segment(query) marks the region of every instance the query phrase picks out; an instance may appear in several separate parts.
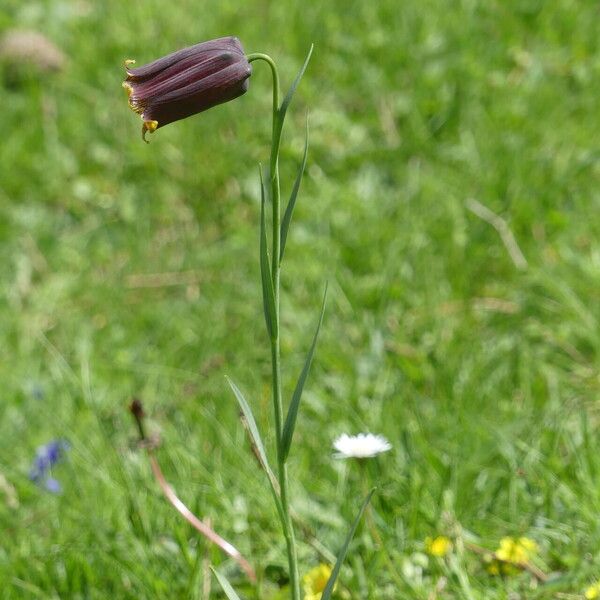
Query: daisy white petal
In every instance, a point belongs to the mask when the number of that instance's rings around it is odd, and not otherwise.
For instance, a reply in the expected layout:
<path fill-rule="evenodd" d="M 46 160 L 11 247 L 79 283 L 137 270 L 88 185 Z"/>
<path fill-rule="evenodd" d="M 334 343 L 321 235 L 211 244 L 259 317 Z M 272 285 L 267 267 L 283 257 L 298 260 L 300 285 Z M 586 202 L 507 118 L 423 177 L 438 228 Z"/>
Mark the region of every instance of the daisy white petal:
<path fill-rule="evenodd" d="M 336 451 L 334 457 L 343 459 L 350 458 L 369 458 L 390 450 L 392 447 L 388 440 L 383 436 L 369 433 L 361 433 L 354 436 L 343 434 L 335 440 L 333 446 Z"/>

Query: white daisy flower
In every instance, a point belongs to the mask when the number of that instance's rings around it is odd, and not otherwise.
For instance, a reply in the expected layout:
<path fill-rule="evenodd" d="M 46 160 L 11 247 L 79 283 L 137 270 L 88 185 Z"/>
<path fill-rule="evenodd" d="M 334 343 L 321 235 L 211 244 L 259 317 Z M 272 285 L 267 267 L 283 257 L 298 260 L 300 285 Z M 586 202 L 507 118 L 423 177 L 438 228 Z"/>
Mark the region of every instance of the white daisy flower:
<path fill-rule="evenodd" d="M 388 440 L 383 435 L 376 435 L 369 433 L 361 433 L 355 436 L 351 436 L 347 434 L 343 434 L 334 441 L 333 447 L 337 451 L 334 456 L 341 459 L 352 458 L 369 458 L 390 450 L 392 447 Z"/>

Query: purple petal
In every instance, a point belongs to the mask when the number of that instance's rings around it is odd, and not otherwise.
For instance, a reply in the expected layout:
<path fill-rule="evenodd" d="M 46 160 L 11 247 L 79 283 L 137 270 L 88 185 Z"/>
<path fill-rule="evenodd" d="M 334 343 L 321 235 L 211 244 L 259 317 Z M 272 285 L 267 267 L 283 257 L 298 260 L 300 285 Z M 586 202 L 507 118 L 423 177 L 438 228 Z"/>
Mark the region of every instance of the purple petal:
<path fill-rule="evenodd" d="M 140 67 L 134 68 L 126 68 L 129 81 L 142 81 L 154 76 L 171 66 L 190 57 L 196 57 L 212 51 L 231 52 L 244 56 L 244 51 L 238 38 L 230 36 L 204 42 L 179 50 Z"/>
<path fill-rule="evenodd" d="M 134 98 L 142 98 L 146 101 L 162 94 L 188 85 L 192 82 L 200 80 L 214 74 L 227 67 L 234 62 L 240 62 L 239 58 L 235 58 L 233 54 L 225 52 L 211 53 L 200 56 L 195 56 L 180 63 L 175 64 L 152 78 L 143 82 L 131 82 Z"/>
<path fill-rule="evenodd" d="M 159 127 L 204 111 L 217 105 L 234 99 L 245 93 L 248 87 L 247 79 L 251 73 L 249 65 L 242 63 L 236 63 L 209 76 L 154 98 L 149 101 L 144 110 L 143 119 L 158 121 Z"/>
<path fill-rule="evenodd" d="M 70 446 L 68 442 L 64 440 L 52 440 L 46 444 L 38 447 L 29 476 L 30 480 L 37 482 L 44 477 L 48 470 L 62 459 L 64 452 L 68 450 Z"/>
<path fill-rule="evenodd" d="M 44 486 L 46 490 L 52 493 L 59 494 L 62 490 L 62 488 L 59 482 L 55 479 L 51 477 L 48 477 L 44 482 Z"/>

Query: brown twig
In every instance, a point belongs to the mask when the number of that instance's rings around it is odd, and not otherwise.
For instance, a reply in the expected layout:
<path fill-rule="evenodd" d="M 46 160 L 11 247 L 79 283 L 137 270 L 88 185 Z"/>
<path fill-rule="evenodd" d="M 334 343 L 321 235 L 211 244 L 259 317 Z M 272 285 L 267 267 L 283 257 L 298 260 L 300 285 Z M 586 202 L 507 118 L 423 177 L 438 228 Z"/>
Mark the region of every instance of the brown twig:
<path fill-rule="evenodd" d="M 249 563 L 233 545 L 221 537 L 209 526 L 194 515 L 180 499 L 166 480 L 153 453 L 153 448 L 151 444 L 145 443 L 144 445 L 148 453 L 153 474 L 165 496 L 176 510 L 200 533 L 217 546 L 225 553 L 238 563 L 241 568 L 252 582 L 256 583 L 256 574 L 252 567 Z M 136 422 L 141 442 L 147 442 L 143 421 L 144 411 L 140 400 L 134 399 L 130 405 L 130 410 Z"/>
<path fill-rule="evenodd" d="M 524 270 L 528 267 L 528 263 L 519 246 L 514 235 L 505 220 L 475 199 L 470 198 L 466 200 L 466 207 L 477 216 L 491 225 L 498 233 L 513 262 L 517 269 Z"/>

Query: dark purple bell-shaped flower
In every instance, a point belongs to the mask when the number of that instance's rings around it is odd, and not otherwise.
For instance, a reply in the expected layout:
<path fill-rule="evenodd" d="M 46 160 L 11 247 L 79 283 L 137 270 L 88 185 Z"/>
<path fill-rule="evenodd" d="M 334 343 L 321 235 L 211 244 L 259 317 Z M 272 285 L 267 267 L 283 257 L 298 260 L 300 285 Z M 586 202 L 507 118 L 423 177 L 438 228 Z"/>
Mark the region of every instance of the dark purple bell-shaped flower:
<path fill-rule="evenodd" d="M 252 70 L 239 40 L 235 37 L 226 37 L 201 43 L 175 52 L 146 65 L 136 68 L 130 67 L 135 61 L 126 61 L 127 77 L 123 85 L 128 94 L 130 107 L 141 116 L 143 123 L 142 134 L 153 132 L 158 128 L 241 96 L 248 90 L 248 80 Z"/>

